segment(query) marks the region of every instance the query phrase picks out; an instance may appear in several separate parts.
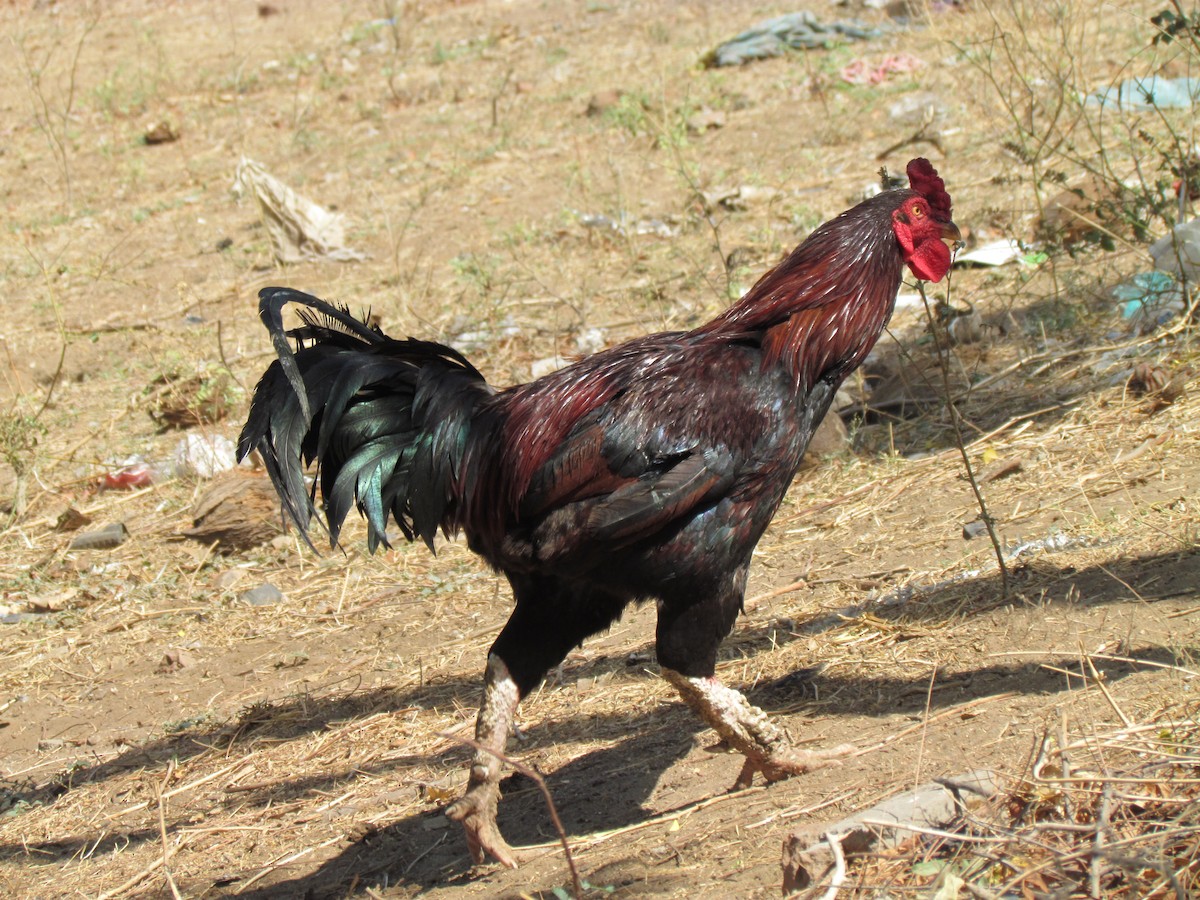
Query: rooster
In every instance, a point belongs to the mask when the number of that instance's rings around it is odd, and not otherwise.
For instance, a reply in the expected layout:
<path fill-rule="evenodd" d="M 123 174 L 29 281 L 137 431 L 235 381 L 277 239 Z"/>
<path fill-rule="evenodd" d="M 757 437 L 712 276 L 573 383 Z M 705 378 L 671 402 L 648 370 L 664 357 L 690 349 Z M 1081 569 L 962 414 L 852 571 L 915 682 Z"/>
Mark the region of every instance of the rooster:
<path fill-rule="evenodd" d="M 584 639 L 613 625 L 627 605 L 653 599 L 657 605 L 656 654 L 663 675 L 697 714 L 746 759 L 734 786 L 747 786 L 757 772 L 771 782 L 831 764 L 854 748 L 799 750 L 764 712 L 714 676 L 718 647 L 741 611 L 752 552 L 777 510 L 819 423 L 844 378 L 865 359 L 890 317 L 905 265 L 921 280 L 938 281 L 948 272 L 959 236 L 943 181 L 925 158 L 908 164 L 909 187 L 880 193 L 821 226 L 732 306 L 694 331 L 651 334 L 598 353 L 529 383 L 497 391 L 459 351 L 433 342 L 392 339 L 340 308 L 288 288 L 265 288 L 259 310 L 278 353 L 255 390 L 238 452 L 259 451 L 284 507 L 305 534 L 318 502 L 333 545 L 352 506 L 366 518 L 369 548 L 388 543 L 389 518 L 408 541 L 464 532 L 470 548 L 509 580 L 516 606 L 488 653 L 466 794 L 446 811 L 464 826 L 471 857 L 516 867 L 516 855 L 496 827 L 501 761 L 519 702 Z M 302 326 L 285 331 L 281 309 L 298 304 Z M 316 462 L 313 487 L 306 487 L 304 466 Z"/>

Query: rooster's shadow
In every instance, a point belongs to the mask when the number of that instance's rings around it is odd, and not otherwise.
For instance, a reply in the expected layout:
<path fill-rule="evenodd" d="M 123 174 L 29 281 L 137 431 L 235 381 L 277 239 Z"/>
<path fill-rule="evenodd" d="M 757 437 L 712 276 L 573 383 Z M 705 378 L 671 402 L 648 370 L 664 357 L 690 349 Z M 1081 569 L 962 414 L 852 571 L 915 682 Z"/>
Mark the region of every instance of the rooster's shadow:
<path fill-rule="evenodd" d="M 472 867 L 460 826 L 447 820 L 439 808 L 404 817 L 331 852 L 322 862 L 292 879 L 277 881 L 258 890 L 239 891 L 236 896 L 264 900 L 281 897 L 330 898 L 353 895 L 355 886 L 426 888 L 471 883 L 478 873 Z M 632 723 L 625 739 L 582 754 L 544 778 L 568 840 L 643 822 L 651 814 L 646 805 L 663 774 L 693 749 L 700 722 L 664 732 L 651 721 Z M 549 854 L 562 855 L 556 844 L 559 836 L 542 793 L 530 779 L 517 775 L 505 781 L 497 821 L 501 832 L 527 863 Z"/>

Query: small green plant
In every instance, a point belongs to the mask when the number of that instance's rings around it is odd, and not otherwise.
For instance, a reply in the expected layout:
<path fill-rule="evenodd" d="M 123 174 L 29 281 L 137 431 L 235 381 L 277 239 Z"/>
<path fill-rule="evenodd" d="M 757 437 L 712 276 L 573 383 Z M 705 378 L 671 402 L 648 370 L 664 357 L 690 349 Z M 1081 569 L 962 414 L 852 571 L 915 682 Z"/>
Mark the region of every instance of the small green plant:
<path fill-rule="evenodd" d="M 1058 334 L 1076 327 L 1079 323 L 1083 312 L 1079 304 L 1059 296 L 1051 296 L 1030 305 L 1025 323 L 1026 331 L 1033 337 Z"/>
<path fill-rule="evenodd" d="M 15 478 L 14 495 L 12 501 L 12 516 L 18 519 L 27 509 L 27 488 L 28 478 L 33 466 L 34 455 L 40 439 L 47 432 L 40 420 L 41 409 L 37 414 L 27 414 L 14 408 L 0 415 L 0 455 L 13 471 Z"/>
<path fill-rule="evenodd" d="M 604 111 L 603 118 L 606 123 L 635 137 L 650 133 L 650 128 L 647 110 L 649 105 L 646 96 L 638 92 L 629 92 L 621 95 L 615 103 Z"/>
<path fill-rule="evenodd" d="M 580 884 L 581 889 L 588 894 L 596 893 L 602 895 L 607 895 L 615 893 L 616 887 L 613 885 L 600 886 L 591 884 L 587 879 L 581 879 Z M 556 900 L 580 900 L 580 895 L 576 894 L 564 887 L 559 886 L 553 889 L 552 893 Z"/>
<path fill-rule="evenodd" d="M 482 256 L 472 253 L 464 253 L 453 258 L 450 262 L 452 270 L 460 281 L 474 289 L 481 299 L 487 298 L 492 292 L 496 284 L 497 260 L 491 256 Z"/>
<path fill-rule="evenodd" d="M 1182 219 L 1189 185 L 1200 181 L 1200 165 L 1194 156 L 1191 117 L 1155 106 L 1146 114 L 1137 114 L 1092 92 L 1098 75 L 1089 69 L 1103 54 L 1097 47 L 1098 32 L 1088 15 L 1076 5 L 1060 2 L 1045 4 L 1024 0 L 1006 0 L 984 7 L 993 27 L 985 37 L 956 47 L 967 63 L 981 75 L 986 95 L 979 100 L 990 110 L 998 110 L 1007 124 L 1001 146 L 1026 168 L 1047 243 L 1074 253 L 1094 245 L 1110 251 L 1120 244 L 1147 242 Z M 1200 55 L 1200 13 L 1187 13 L 1177 1 L 1148 21 L 1157 31 L 1144 49 L 1134 49 L 1117 76 L 1107 75 L 1114 87 L 1172 64 L 1192 68 Z M 1057 284 L 1057 273 L 1051 265 L 1050 274 Z"/>
<path fill-rule="evenodd" d="M 194 729 L 209 723 L 215 719 L 211 711 L 205 711 L 195 716 L 166 722 L 163 726 L 163 730 L 165 734 L 175 734 Z"/>

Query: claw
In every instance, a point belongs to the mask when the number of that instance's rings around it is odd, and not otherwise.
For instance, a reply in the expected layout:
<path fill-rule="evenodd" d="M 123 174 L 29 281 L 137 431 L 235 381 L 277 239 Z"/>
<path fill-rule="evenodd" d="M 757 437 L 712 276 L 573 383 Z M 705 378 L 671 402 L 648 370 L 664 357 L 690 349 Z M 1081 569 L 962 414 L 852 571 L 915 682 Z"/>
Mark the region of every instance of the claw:
<path fill-rule="evenodd" d="M 849 744 L 823 750 L 801 750 L 794 747 L 783 730 L 760 709 L 750 704 L 742 694 L 726 686 L 714 677 L 689 677 L 664 667 L 663 674 L 677 689 L 685 701 L 730 745 L 746 756 L 744 766 L 733 786 L 734 790 L 749 787 L 756 772 L 761 772 L 769 783 L 829 766 L 839 765 L 839 759 L 855 752 L 856 748 Z"/>
<path fill-rule="evenodd" d="M 463 797 L 446 808 L 447 818 L 462 823 L 473 862 L 481 865 L 489 855 L 507 868 L 518 868 L 516 854 L 501 834 L 496 823 L 496 812 L 500 794 L 497 786 L 493 781 L 472 785 Z"/>
<path fill-rule="evenodd" d="M 820 750 L 800 750 L 793 748 L 782 748 L 765 758 L 755 758 L 747 755 L 742 769 L 732 789 L 739 790 L 750 786 L 756 773 L 761 772 L 768 784 L 822 768 L 842 765 L 840 760 L 856 751 L 856 747 L 851 744 L 844 744 L 833 748 Z"/>

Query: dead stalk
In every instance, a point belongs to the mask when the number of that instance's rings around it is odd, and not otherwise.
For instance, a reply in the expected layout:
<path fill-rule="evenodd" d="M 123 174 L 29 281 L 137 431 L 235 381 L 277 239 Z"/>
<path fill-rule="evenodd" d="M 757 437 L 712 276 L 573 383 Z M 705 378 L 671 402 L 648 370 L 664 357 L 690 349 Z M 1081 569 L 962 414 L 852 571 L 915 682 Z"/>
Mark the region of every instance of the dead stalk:
<path fill-rule="evenodd" d="M 927 689 L 924 713 L 922 719 L 922 726 L 921 739 L 918 750 L 913 782 L 914 788 L 920 784 L 921 772 L 924 758 L 932 700 L 932 695 L 936 679 L 938 667 L 935 663 L 931 672 Z"/>
<path fill-rule="evenodd" d="M 165 819 L 165 805 L 163 795 L 163 790 L 169 783 L 175 771 L 175 763 L 173 759 L 168 766 L 161 782 L 154 785 L 159 831 L 162 849 L 162 870 L 174 900 L 182 900 L 182 897 L 171 873 L 169 863 L 172 853 L 168 841 Z"/>
<path fill-rule="evenodd" d="M 917 281 L 917 287 L 925 308 L 934 342 L 945 400 L 949 412 L 957 447 L 961 456 L 967 479 L 970 484 L 980 510 L 981 517 L 995 552 L 1001 580 L 1001 595 L 1005 600 L 1009 595 L 1009 575 L 1002 546 L 996 533 L 994 520 L 989 511 L 975 475 L 967 450 L 963 432 L 961 416 L 953 398 L 948 372 L 947 349 L 943 341 L 943 331 L 933 314 L 925 289 L 924 281 Z"/>
<path fill-rule="evenodd" d="M 834 871 L 831 878 L 830 886 L 820 900 L 833 900 L 846 880 L 847 870 L 845 858 L 842 848 L 841 842 L 845 835 L 841 835 L 829 832 L 824 836 L 834 858 Z"/>

